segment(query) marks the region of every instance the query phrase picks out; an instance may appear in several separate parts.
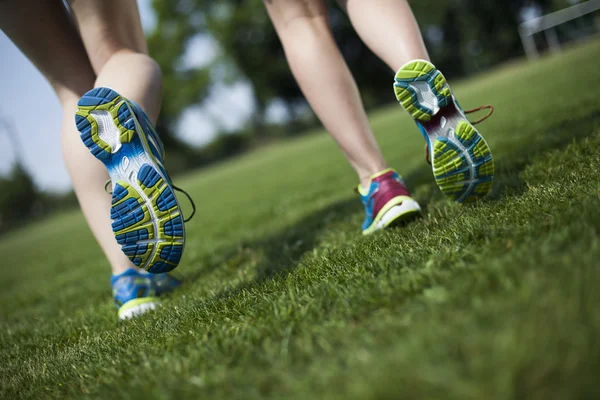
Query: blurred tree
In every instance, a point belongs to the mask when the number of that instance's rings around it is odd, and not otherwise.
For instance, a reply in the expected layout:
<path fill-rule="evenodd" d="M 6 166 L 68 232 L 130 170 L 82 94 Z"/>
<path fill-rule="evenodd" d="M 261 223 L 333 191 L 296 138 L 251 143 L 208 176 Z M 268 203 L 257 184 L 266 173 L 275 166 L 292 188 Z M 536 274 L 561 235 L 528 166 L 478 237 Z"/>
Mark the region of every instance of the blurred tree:
<path fill-rule="evenodd" d="M 192 1 L 153 0 L 152 4 L 157 16 L 156 28 L 148 37 L 148 44 L 150 52 L 161 68 L 163 75 L 163 94 L 162 117 L 167 121 L 171 122 L 177 118 L 184 108 L 202 101 L 210 89 L 211 80 L 208 69 L 191 69 L 183 67 L 181 61 L 190 40 L 196 34 L 205 31 L 203 14 L 201 9 L 197 11 Z"/>
<path fill-rule="evenodd" d="M 39 198 L 39 194 L 31 177 L 27 172 L 20 164 L 16 164 L 7 178 L 0 178 L 0 231 L 6 227 L 30 217 L 35 205 Z"/>
<path fill-rule="evenodd" d="M 261 0 L 225 0 L 217 2 L 205 0 L 153 0 L 153 6 L 157 14 L 157 27 L 149 38 L 150 52 L 157 60 L 164 73 L 164 98 L 163 111 L 159 125 L 162 134 L 167 137 L 167 146 L 177 144 L 169 134 L 173 128 L 173 124 L 187 106 L 202 103 L 218 79 L 230 83 L 241 79 L 251 83 L 253 90 L 255 112 L 252 121 L 252 130 L 255 137 L 262 138 L 267 135 L 265 116 L 269 104 L 277 99 L 285 106 L 291 121 L 307 120 L 298 114 L 305 102 L 301 92 L 290 71 L 283 50 Z M 362 42 L 354 31 L 348 18 L 336 5 L 330 8 L 332 29 L 339 46 L 356 78 L 368 108 L 393 100 L 389 90 L 392 80 L 390 71 Z M 187 69 L 181 67 L 181 60 L 191 39 L 200 34 L 210 34 L 219 44 L 221 51 L 217 58 L 201 68 Z M 418 2 L 418 9 L 425 11 L 424 3 L 434 4 L 436 12 L 427 14 L 426 20 L 430 21 L 443 15 L 445 7 L 435 0 Z M 304 129 L 306 125 L 300 125 L 296 129 Z"/>
<path fill-rule="evenodd" d="M 157 27 L 149 37 L 150 51 L 162 68 L 164 76 L 164 96 L 163 111 L 158 126 L 168 148 L 177 147 L 180 158 L 189 158 L 188 165 L 202 165 L 210 161 L 180 143 L 171 133 L 178 118 L 187 107 L 202 104 L 216 84 L 246 81 L 252 85 L 255 111 L 249 128 L 254 138 L 264 138 L 270 131 L 266 124 L 266 112 L 273 100 L 284 105 L 291 123 L 303 121 L 297 129 L 306 128 L 306 123 L 314 123 L 314 119 L 306 119 L 304 99 L 288 67 L 283 50 L 265 10 L 262 0 L 152 0 L 157 16 Z M 494 0 L 420 0 L 410 2 L 424 35 L 433 60 L 449 77 L 458 76 L 499 63 L 523 53 L 518 33 L 519 11 L 529 0 L 508 0 L 501 2 Z M 347 16 L 331 1 L 330 16 L 333 33 L 359 85 L 367 108 L 392 101 L 391 90 L 392 72 L 364 45 L 354 31 Z M 215 58 L 199 66 L 186 66 L 183 60 L 191 42 L 198 35 L 209 35 L 218 43 L 219 51 Z M 547 11 L 563 6 L 564 0 L 535 0 Z"/>
<path fill-rule="evenodd" d="M 471 62 L 468 72 L 500 63 L 523 54 L 522 44 L 518 33 L 519 15 L 522 8 L 528 4 L 531 0 L 507 0 L 500 3 L 494 0 L 461 0 L 463 13 L 462 23 L 467 41 L 467 52 L 465 60 Z M 553 0 L 534 0 L 545 11 L 552 9 Z"/>
<path fill-rule="evenodd" d="M 196 33 L 204 31 L 202 10 L 197 10 L 190 1 L 153 0 L 152 4 L 157 16 L 155 29 L 148 35 L 147 40 L 150 53 L 160 66 L 163 76 L 163 97 L 161 113 L 156 127 L 167 149 L 169 154 L 178 153 L 177 159 L 168 156 L 165 161 L 170 172 L 177 172 L 203 164 L 204 160 L 191 148 L 176 137 L 174 133 L 175 125 L 183 111 L 189 106 L 202 102 L 209 92 L 211 87 L 211 81 L 208 69 L 192 69 L 183 67 L 181 61 L 190 40 Z"/>
<path fill-rule="evenodd" d="M 229 0 L 217 2 L 210 2 L 210 6 L 205 9 L 206 27 L 222 48 L 223 55 L 217 62 L 217 68 L 228 72 L 224 79 L 233 80 L 241 78 L 250 82 L 253 88 L 255 111 L 252 121 L 253 130 L 256 137 L 263 139 L 267 134 L 265 126 L 265 115 L 269 102 L 276 98 L 282 99 L 288 108 L 288 113 L 293 115 L 294 109 L 292 104 L 302 98 L 300 90 L 291 76 L 284 53 L 272 25 L 264 8 L 263 0 Z M 196 3 L 205 3 L 205 1 L 197 0 Z"/>

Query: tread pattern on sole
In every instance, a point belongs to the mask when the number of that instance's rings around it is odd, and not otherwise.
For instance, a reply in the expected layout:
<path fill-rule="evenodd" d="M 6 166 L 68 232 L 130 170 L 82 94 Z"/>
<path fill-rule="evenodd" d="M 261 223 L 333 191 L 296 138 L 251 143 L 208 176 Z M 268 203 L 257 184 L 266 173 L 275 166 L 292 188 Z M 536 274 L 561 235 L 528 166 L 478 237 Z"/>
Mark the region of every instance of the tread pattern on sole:
<path fill-rule="evenodd" d="M 177 266 L 182 256 L 184 235 L 182 218 L 174 196 L 170 187 L 152 166 L 145 164 L 140 169 L 138 173 L 137 182 L 144 195 L 140 194 L 135 187 L 124 181 L 117 182 L 113 195 L 113 204 L 111 209 L 112 227 L 118 243 L 122 245 L 122 250 L 134 264 L 154 273 L 166 272 L 171 270 Z M 152 214 L 144 198 L 148 198 L 152 209 Z"/>
<path fill-rule="evenodd" d="M 182 256 L 184 243 L 184 229 L 182 216 L 170 183 L 165 180 L 152 164 L 145 163 L 139 169 L 136 175 L 127 178 L 130 183 L 122 179 L 113 183 L 111 211 L 112 227 L 116 239 L 125 255 L 136 265 L 152 273 L 168 272 L 177 267 Z M 118 132 L 120 143 L 125 144 L 132 142 L 136 134 L 136 125 L 135 116 L 125 100 L 118 93 L 106 88 L 97 88 L 88 92 L 80 99 L 75 117 L 78 130 L 85 145 L 90 149 L 91 153 L 110 167 L 119 157 L 113 158 L 114 149 L 100 137 L 99 124 L 93 114 L 102 111 L 109 114 L 108 122 L 112 119 Z"/>
<path fill-rule="evenodd" d="M 437 183 L 443 193 L 456 201 L 466 203 L 474 201 L 488 193 L 492 186 L 494 167 L 491 152 L 487 144 L 473 126 L 465 122 L 460 122 L 454 134 L 454 138 L 461 144 L 463 148 L 447 138 L 443 137 L 437 138 L 433 145 L 433 158 L 432 162 L 433 172 Z"/>
<path fill-rule="evenodd" d="M 437 70 L 433 64 L 423 60 L 417 60 L 407 64 L 398 71 L 395 78 L 394 88 L 396 96 L 401 105 L 414 118 L 429 146 L 434 177 L 442 192 L 453 200 L 463 203 L 472 202 L 486 195 L 492 189 L 494 170 L 494 166 L 490 149 L 486 142 L 473 126 L 465 120 L 459 122 L 448 137 L 429 135 L 424 126 L 438 122 L 434 117 L 443 109 L 451 105 L 455 101 L 449 86 L 444 76 Z M 456 110 L 460 108 L 456 103 Z"/>
<path fill-rule="evenodd" d="M 447 106 L 451 100 L 451 93 L 445 77 L 430 63 L 425 61 L 413 61 L 402 68 L 398 71 L 395 77 L 394 89 L 397 99 L 405 110 L 406 110 L 416 119 L 423 122 L 430 121 L 436 110 L 425 106 L 419 101 L 416 86 L 426 84 L 434 95 L 436 104 L 439 107 Z"/>
<path fill-rule="evenodd" d="M 116 126 L 119 130 L 121 143 L 130 143 L 135 134 L 135 123 L 125 102 L 119 94 L 107 88 L 96 88 L 86 93 L 78 102 L 78 110 L 75 115 L 76 124 L 83 142 L 89 148 L 93 155 L 103 161 L 109 158 L 113 150 L 111 146 L 99 137 L 98 124 L 95 118 L 91 115 L 92 111 L 105 111 L 110 114 Z"/>

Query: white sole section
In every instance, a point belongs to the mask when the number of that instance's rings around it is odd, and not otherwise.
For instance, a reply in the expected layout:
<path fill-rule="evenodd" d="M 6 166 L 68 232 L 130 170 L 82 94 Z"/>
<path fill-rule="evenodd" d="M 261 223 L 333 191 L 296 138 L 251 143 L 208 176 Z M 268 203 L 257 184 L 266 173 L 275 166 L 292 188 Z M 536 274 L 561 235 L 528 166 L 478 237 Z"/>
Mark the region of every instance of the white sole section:
<path fill-rule="evenodd" d="M 127 320 L 141 315 L 150 311 L 154 310 L 160 306 L 160 303 L 156 302 L 150 302 L 148 303 L 144 303 L 134 306 L 123 311 L 124 312 L 119 312 L 119 320 Z"/>
<path fill-rule="evenodd" d="M 389 226 L 400 218 L 405 217 L 410 218 L 415 214 L 421 212 L 421 208 L 417 202 L 411 199 L 402 202 L 402 204 L 393 207 L 385 213 L 381 219 L 376 226 L 376 230 L 384 229 Z"/>
<path fill-rule="evenodd" d="M 461 148 L 465 149 L 461 142 L 457 140 L 454 134 L 456 128 L 461 121 L 471 125 L 467 118 L 457 105 L 453 94 L 451 98 L 452 103 L 443 109 L 439 107 L 437 97 L 429 85 L 425 82 L 416 82 L 409 85 L 415 92 L 420 105 L 427 108 L 433 112 L 433 116 L 437 116 L 441 112 L 439 122 L 432 122 L 420 121 L 425 130 L 432 144 L 437 138 L 442 137 L 446 138 Z M 434 151 L 430 148 L 430 152 Z"/>
<path fill-rule="evenodd" d="M 154 210 L 152 201 L 146 195 L 143 189 L 138 182 L 138 174 L 141 167 L 146 164 L 152 165 L 159 174 L 164 179 L 159 168 L 157 168 L 154 162 L 143 152 L 137 152 L 136 154 L 128 156 L 124 154 L 121 158 L 120 162 L 109 169 L 110 178 L 113 185 L 119 181 L 125 181 L 134 188 L 138 194 L 144 201 L 151 216 L 151 220 L 156 233 L 159 229 L 158 218 Z M 98 127 L 98 136 L 113 147 L 113 155 L 117 153 L 122 147 L 119 137 L 119 130 L 108 111 L 93 111 L 89 114 L 96 120 Z M 155 247 L 149 259 L 152 259 L 158 248 Z M 159 242 L 158 238 L 150 241 Z M 137 244 L 144 244 L 140 240 Z"/>
<path fill-rule="evenodd" d="M 437 97 L 430 87 L 427 82 L 415 82 L 408 84 L 415 92 L 419 103 L 433 112 L 433 115 L 437 114 L 440 110 L 439 102 Z"/>

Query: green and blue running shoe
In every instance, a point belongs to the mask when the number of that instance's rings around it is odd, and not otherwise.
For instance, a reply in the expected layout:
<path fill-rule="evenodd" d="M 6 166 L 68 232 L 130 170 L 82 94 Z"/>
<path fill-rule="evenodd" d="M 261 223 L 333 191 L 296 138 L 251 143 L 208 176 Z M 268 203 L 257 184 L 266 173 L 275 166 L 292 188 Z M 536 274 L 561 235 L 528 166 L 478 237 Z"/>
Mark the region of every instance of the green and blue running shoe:
<path fill-rule="evenodd" d="M 474 123 L 470 122 L 456 100 L 444 76 L 430 62 L 423 60 L 414 60 L 401 67 L 395 77 L 394 89 L 398 101 L 414 118 L 427 143 L 427 157 L 432 166 L 435 179 L 442 192 L 452 199 L 460 203 L 472 202 L 486 195 L 492 189 L 494 166 L 491 151 L 484 139 L 473 125 L 488 117 Z M 487 106 L 465 112 L 469 113 L 485 108 L 493 110 L 492 106 Z"/>
<path fill-rule="evenodd" d="M 109 88 L 96 88 L 86 93 L 79 101 L 75 119 L 82 140 L 94 156 L 104 163 L 108 170 L 113 187 L 111 212 L 112 226 L 117 242 L 122 246 L 122 250 L 135 265 L 152 273 L 168 272 L 178 266 L 183 253 L 185 242 L 184 222 L 180 206 L 174 193 L 175 189 L 163 166 L 164 150 L 162 143 L 152 124 L 140 107 Z"/>
<path fill-rule="evenodd" d="M 153 274 L 138 271 L 132 268 L 119 275 L 112 275 L 111 281 L 114 300 L 118 310 L 118 315 L 120 320 L 129 319 L 154 309 L 160 304 L 158 297 L 167 294 L 180 286 L 181 282 L 172 276 L 165 273 Z"/>

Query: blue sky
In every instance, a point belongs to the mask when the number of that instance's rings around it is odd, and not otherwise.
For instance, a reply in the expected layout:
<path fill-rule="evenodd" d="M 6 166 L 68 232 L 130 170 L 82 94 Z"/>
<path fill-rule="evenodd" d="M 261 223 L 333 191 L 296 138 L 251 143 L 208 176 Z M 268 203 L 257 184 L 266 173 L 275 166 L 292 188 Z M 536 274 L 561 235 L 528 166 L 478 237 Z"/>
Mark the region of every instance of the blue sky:
<path fill-rule="evenodd" d="M 0 115 L 11 118 L 16 128 L 23 152 L 25 166 L 41 189 L 56 191 L 65 191 L 71 187 L 61 154 L 60 143 L 61 109 L 55 94 L 44 78 L 27 59 L 12 43 L 4 33 L 0 31 Z M 201 145 L 211 140 L 216 129 L 233 130 L 242 125 L 253 112 L 252 91 L 251 86 L 244 82 L 237 82 L 228 87 L 219 84 L 212 90 L 209 99 L 210 107 L 192 107 L 184 113 L 177 127 L 178 135 L 193 145 Z M 187 67 L 202 66 L 220 51 L 210 36 L 203 35 L 190 40 L 183 62 Z M 6 174 L 14 163 L 15 157 L 9 140 L 4 132 L 0 129 L 0 174 Z M 150 4 L 151 0 L 138 0 L 142 22 L 147 32 L 155 27 L 155 16 Z"/>

